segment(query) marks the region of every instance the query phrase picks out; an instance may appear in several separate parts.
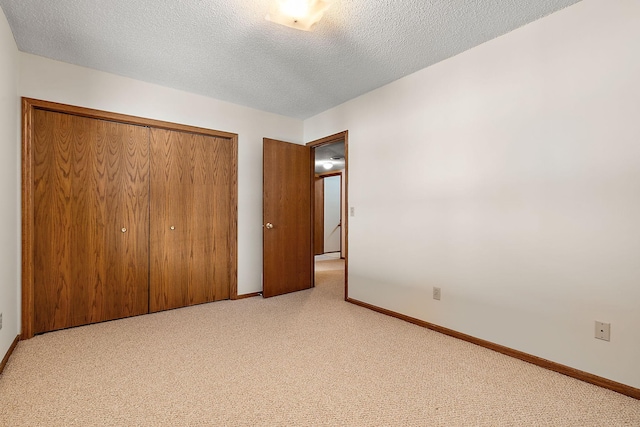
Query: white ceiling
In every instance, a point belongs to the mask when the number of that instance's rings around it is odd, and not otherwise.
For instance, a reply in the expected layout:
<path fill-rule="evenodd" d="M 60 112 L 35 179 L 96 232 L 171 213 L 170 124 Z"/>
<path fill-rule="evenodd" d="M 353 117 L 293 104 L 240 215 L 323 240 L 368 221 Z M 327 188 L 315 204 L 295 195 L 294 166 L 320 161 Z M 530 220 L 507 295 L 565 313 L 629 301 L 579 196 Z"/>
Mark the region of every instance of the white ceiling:
<path fill-rule="evenodd" d="M 307 118 L 390 82 L 466 50 L 574 3 L 579 0 L 332 0 L 332 5 L 313 32 L 305 32 L 278 25 L 264 20 L 271 2 L 267 0 L 0 0 L 20 50 L 62 61 L 208 96 L 262 110 L 302 119 Z"/>

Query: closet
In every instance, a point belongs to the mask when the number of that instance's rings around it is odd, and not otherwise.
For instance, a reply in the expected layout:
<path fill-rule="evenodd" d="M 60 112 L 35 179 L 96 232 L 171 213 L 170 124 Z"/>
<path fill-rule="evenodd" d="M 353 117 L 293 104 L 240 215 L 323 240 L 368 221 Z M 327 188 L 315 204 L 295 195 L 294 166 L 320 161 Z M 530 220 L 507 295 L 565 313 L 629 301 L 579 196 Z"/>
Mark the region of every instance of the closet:
<path fill-rule="evenodd" d="M 237 136 L 233 134 L 23 98 L 23 339 L 38 333 L 229 298 L 237 297 Z"/>

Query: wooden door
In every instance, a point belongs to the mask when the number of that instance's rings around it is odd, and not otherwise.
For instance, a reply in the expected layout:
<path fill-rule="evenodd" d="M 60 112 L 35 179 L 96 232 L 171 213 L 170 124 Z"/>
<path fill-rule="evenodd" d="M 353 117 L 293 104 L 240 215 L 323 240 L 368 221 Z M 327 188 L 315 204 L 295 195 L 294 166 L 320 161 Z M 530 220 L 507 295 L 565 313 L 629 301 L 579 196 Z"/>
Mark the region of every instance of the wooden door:
<path fill-rule="evenodd" d="M 150 308 L 151 312 L 230 298 L 230 286 L 235 270 L 235 196 L 235 161 L 234 146 L 228 139 L 183 132 L 151 128 L 151 158 L 150 281 Z"/>
<path fill-rule="evenodd" d="M 312 212 L 312 192 L 313 174 L 310 147 L 278 141 L 264 138 L 263 150 L 263 296 L 268 297 L 310 288 L 313 284 Z"/>
<path fill-rule="evenodd" d="M 140 314 L 148 312 L 148 128 L 36 109 L 33 117 L 33 155 L 34 251 L 34 332 L 37 333 Z"/>

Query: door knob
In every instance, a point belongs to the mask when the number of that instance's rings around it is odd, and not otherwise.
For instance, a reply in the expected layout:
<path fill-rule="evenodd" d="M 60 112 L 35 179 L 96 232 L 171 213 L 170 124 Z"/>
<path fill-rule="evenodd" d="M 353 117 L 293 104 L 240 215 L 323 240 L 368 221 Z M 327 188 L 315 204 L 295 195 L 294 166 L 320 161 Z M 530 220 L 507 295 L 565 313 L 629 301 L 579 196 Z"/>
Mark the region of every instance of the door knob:
<path fill-rule="evenodd" d="M 175 230 L 175 226 L 170 226 L 170 230 Z"/>
<path fill-rule="evenodd" d="M 266 223 L 265 227 L 268 229 L 273 229 L 273 224 L 271 223 Z"/>

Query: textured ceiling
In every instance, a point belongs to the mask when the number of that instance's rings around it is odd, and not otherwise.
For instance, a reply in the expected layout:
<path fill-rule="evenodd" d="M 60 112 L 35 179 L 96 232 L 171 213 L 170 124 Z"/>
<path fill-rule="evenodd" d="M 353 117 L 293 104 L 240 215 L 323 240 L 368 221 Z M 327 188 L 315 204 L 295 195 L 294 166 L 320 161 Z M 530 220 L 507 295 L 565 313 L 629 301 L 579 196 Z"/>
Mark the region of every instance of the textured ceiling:
<path fill-rule="evenodd" d="M 574 3 L 579 0 L 335 0 L 313 32 L 304 32 L 265 21 L 270 4 L 270 0 L 0 0 L 20 50 L 66 62 L 183 90 L 283 115 L 304 119 L 501 35 L 548 14 Z"/>

